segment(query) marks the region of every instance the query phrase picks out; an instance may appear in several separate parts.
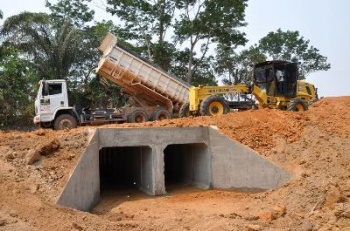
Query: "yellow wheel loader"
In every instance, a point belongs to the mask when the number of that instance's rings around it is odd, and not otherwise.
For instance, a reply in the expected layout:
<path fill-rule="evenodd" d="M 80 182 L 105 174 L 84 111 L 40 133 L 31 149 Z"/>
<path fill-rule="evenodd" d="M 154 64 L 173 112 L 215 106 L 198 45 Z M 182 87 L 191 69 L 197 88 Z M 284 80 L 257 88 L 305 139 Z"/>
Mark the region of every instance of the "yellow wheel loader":
<path fill-rule="evenodd" d="M 317 90 L 313 84 L 303 81 L 298 81 L 298 64 L 285 61 L 267 61 L 254 65 L 253 70 L 253 79 L 251 85 L 243 84 L 220 86 L 207 86 L 191 87 L 189 94 L 189 101 L 182 106 L 179 112 L 180 117 L 192 115 L 220 115 L 228 113 L 231 110 L 244 110 L 254 108 L 274 108 L 284 110 L 299 111 L 303 111 L 307 110 L 310 104 L 318 99 Z"/>

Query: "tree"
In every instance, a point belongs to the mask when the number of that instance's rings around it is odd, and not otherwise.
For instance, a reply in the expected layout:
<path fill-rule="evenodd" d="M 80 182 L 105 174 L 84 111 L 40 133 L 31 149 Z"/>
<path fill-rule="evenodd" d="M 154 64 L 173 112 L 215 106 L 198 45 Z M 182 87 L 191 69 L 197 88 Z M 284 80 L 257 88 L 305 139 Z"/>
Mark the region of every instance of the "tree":
<path fill-rule="evenodd" d="M 29 103 L 35 96 L 35 91 L 33 85 L 33 83 L 38 81 L 35 71 L 32 67 L 32 63 L 29 62 L 27 58 L 19 54 L 12 46 L 7 46 L 4 52 L 6 55 L 1 59 L 0 80 L 0 113 L 3 117 L 0 122 L 0 127 L 7 125 L 12 125 L 18 118 L 17 124 L 23 124 L 23 122 L 27 122 L 32 119 L 32 114 L 34 110 L 33 104 Z"/>
<path fill-rule="evenodd" d="M 171 25 L 171 20 L 173 19 L 175 10 L 175 1 L 169 0 L 159 0 L 155 1 L 139 0 L 132 1 L 124 0 L 107 0 L 107 3 L 112 7 L 107 7 L 107 11 L 118 17 L 122 22 L 121 29 L 119 32 L 119 36 L 129 40 L 133 40 L 138 42 L 137 46 L 143 48 L 142 51 L 144 57 L 157 63 L 163 69 L 168 70 L 169 64 L 169 60 L 163 58 L 168 56 L 168 52 L 167 47 L 170 43 L 165 43 L 165 37 L 167 31 Z"/>
<path fill-rule="evenodd" d="M 86 23 L 90 22 L 93 20 L 94 14 L 95 12 L 88 7 L 87 3 L 91 2 L 91 0 L 60 0 L 54 4 L 51 3 L 47 0 L 46 1 L 46 7 L 48 7 L 51 11 L 51 17 L 56 21 L 58 25 L 66 21 L 71 21 L 76 27 L 81 28 L 86 26 Z"/>
<path fill-rule="evenodd" d="M 239 53 L 237 53 L 233 50 L 226 46 L 222 44 L 217 48 L 216 65 L 216 71 L 218 74 L 223 76 L 222 83 L 230 85 L 230 84 L 249 83 L 252 81 L 252 65 L 256 63 L 262 62 L 266 60 L 266 56 L 258 51 L 260 50 L 253 46 L 246 50 L 243 50 Z"/>
<path fill-rule="evenodd" d="M 196 47 L 200 44 L 200 55 L 199 59 L 203 60 L 209 49 L 209 45 L 214 42 L 224 44 L 231 49 L 235 48 L 239 45 L 243 45 L 246 43 L 245 34 L 236 29 L 245 25 L 244 20 L 245 15 L 244 12 L 247 5 L 246 0 L 234 1 L 223 1 L 207 0 L 199 1 L 178 1 L 178 8 L 183 9 L 183 11 L 180 15 L 180 19 L 175 22 L 175 39 L 181 43 L 189 42 L 189 49 L 190 53 L 188 63 L 187 80 L 190 84 L 192 80 L 194 67 L 193 66 L 193 60 Z"/>
<path fill-rule="evenodd" d="M 5 42 L 12 44 L 15 47 L 21 52 L 28 54 L 35 64 L 41 78 L 54 79 L 61 79 L 65 78 L 69 75 L 72 64 L 76 59 L 77 49 L 79 42 L 79 35 L 69 21 L 65 21 L 59 28 L 55 30 L 49 15 L 44 13 L 31 13 L 26 12 L 10 17 L 6 20 L 2 28 L 1 33 L 4 37 Z"/>
<path fill-rule="evenodd" d="M 299 78 L 304 79 L 310 73 L 316 71 L 325 70 L 325 71 L 331 68 L 331 65 L 327 61 L 327 57 L 321 55 L 318 49 L 314 47 L 309 45 L 310 41 L 309 40 L 305 40 L 303 36 L 300 36 L 298 31 L 289 31 L 283 32 L 280 28 L 275 32 L 271 32 L 260 40 L 257 46 L 261 53 L 274 60 L 280 59 L 293 62 L 300 62 L 300 72 Z"/>
<path fill-rule="evenodd" d="M 193 69 L 193 74 L 192 85 L 217 85 L 215 75 L 215 71 L 211 64 L 213 63 L 213 57 L 209 56 L 202 60 L 195 58 L 193 60 L 194 65 L 197 69 Z M 183 51 L 177 52 L 172 62 L 172 67 L 169 71 L 187 83 L 187 68 L 190 52 L 188 48 Z"/>

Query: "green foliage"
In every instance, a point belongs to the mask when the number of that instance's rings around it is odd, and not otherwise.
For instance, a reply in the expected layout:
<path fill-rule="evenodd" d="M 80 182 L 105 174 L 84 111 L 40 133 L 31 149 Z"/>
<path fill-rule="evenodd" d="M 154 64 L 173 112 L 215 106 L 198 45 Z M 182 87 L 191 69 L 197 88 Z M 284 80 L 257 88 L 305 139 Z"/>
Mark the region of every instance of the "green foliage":
<path fill-rule="evenodd" d="M 235 84 L 244 82 L 247 83 L 251 81 L 252 68 L 251 65 L 268 60 L 282 60 L 294 62 L 299 62 L 299 79 L 304 79 L 311 72 L 323 70 L 328 70 L 330 67 L 326 57 L 320 54 L 318 49 L 309 45 L 309 41 L 300 36 L 298 31 L 291 31 L 283 32 L 280 28 L 275 32 L 269 32 L 266 36 L 259 40 L 259 43 L 254 45 L 247 49 L 237 54 L 231 49 L 224 44 L 220 44 L 217 48 L 216 53 L 216 69 L 217 73 L 224 76 L 223 81 L 226 84 Z"/>
<path fill-rule="evenodd" d="M 237 28 L 244 26 L 244 12 L 247 0 L 231 1 L 197 0 L 187 1 L 179 0 L 175 1 L 165 0 L 152 1 L 142 0 L 131 1 L 127 0 L 108 0 L 107 2 L 110 6 L 108 11 L 117 16 L 123 23 L 121 33 L 122 37 L 129 40 L 136 40 L 139 42 L 138 46 L 143 48 L 142 53 L 165 70 L 169 70 L 171 61 L 171 57 L 181 56 L 181 53 L 185 53 L 190 52 L 187 56 L 187 68 L 177 67 L 172 67 L 171 69 L 181 70 L 180 76 L 186 76 L 186 81 L 193 84 L 194 77 L 195 72 L 201 69 L 207 70 L 203 60 L 210 61 L 208 53 L 211 44 L 224 43 L 232 49 L 239 45 L 244 45 L 246 41 L 244 33 L 239 32 Z M 173 49 L 169 44 L 180 44 L 186 44 L 182 46 L 182 51 Z M 173 42 L 165 41 L 165 37 L 166 33 L 173 33 Z M 169 55 L 172 53 L 177 53 L 179 54 Z M 209 78 L 208 82 L 212 82 Z"/>
<path fill-rule="evenodd" d="M 92 21 L 94 16 L 95 12 L 88 7 L 87 3 L 91 2 L 91 0 L 60 0 L 54 4 L 51 3 L 47 0 L 46 1 L 46 7 L 47 7 L 52 11 L 51 16 L 56 22 L 59 26 L 62 22 L 68 21 L 72 22 L 75 26 L 80 27 L 85 26 L 85 24 Z"/>
<path fill-rule="evenodd" d="M 192 85 L 196 86 L 201 85 L 217 85 L 215 76 L 215 72 L 211 65 L 213 57 L 209 55 L 209 57 L 201 60 L 194 58 L 194 63 L 196 68 L 193 72 Z M 188 66 L 187 68 L 190 52 L 188 48 L 183 51 L 176 53 L 171 66 L 173 67 L 169 71 L 176 76 L 184 81 L 188 80 L 187 74 Z"/>
<path fill-rule="evenodd" d="M 264 54 L 268 57 L 274 60 L 285 60 L 295 62 L 300 62 L 300 74 L 299 78 L 304 79 L 310 73 L 315 71 L 326 70 L 330 69 L 331 65 L 327 62 L 327 58 L 319 53 L 318 49 L 314 47 L 309 45 L 310 40 L 305 40 L 304 37 L 300 36 L 298 31 L 289 31 L 283 32 L 280 28 L 275 32 L 271 32 L 260 40 L 258 46 L 260 52 Z"/>
<path fill-rule="evenodd" d="M 166 70 L 169 68 L 169 62 L 164 59 L 169 53 L 167 46 L 170 44 L 164 41 L 165 36 L 168 29 L 171 25 L 171 20 L 173 19 L 175 10 L 175 2 L 170 0 L 160 0 L 152 2 L 144 0 L 137 0 L 133 1 L 125 0 L 120 1 L 118 0 L 107 0 L 107 2 L 111 7 L 107 7 L 107 11 L 118 17 L 123 23 L 119 32 L 119 36 L 129 40 L 135 40 L 138 42 L 137 46 L 143 48 L 143 53 L 147 55 L 146 58 L 158 64 L 162 68 Z"/>
<path fill-rule="evenodd" d="M 217 43 L 222 44 L 231 49 L 235 48 L 239 45 L 244 45 L 247 41 L 245 38 L 245 34 L 240 32 L 238 28 L 246 25 L 244 21 L 245 16 L 244 12 L 247 5 L 246 0 L 232 1 L 199 0 L 197 1 L 180 1 L 177 6 L 182 10 L 180 14 L 180 19 L 176 20 L 174 27 L 176 40 L 182 43 L 188 41 L 190 53 L 188 64 L 188 82 L 192 81 L 193 73 L 196 68 L 194 65 L 193 60 L 196 48 L 199 44 L 201 53 L 199 59 L 204 60 L 211 43 Z"/>
<path fill-rule="evenodd" d="M 252 64 L 261 62 L 266 61 L 266 56 L 260 52 L 257 48 L 253 46 L 246 50 L 241 51 L 240 53 L 236 53 L 231 49 L 230 49 L 224 45 L 220 44 L 222 46 L 218 46 L 216 54 L 217 54 L 216 59 L 216 70 L 218 74 L 224 76 L 222 80 L 225 84 L 250 83 L 252 80 Z"/>
<path fill-rule="evenodd" d="M 77 49 L 79 42 L 79 35 L 71 24 L 67 20 L 55 31 L 49 15 L 42 13 L 31 13 L 25 12 L 6 19 L 4 26 L 2 27 L 1 34 L 3 34 L 5 43 L 11 44 L 24 54 L 28 54 L 37 68 L 39 74 L 41 78 L 52 79 L 61 79 L 68 76 L 71 68 L 76 59 Z"/>
<path fill-rule="evenodd" d="M 34 110 L 32 111 L 28 111 L 28 105 L 30 105 L 35 96 L 35 90 L 33 86 L 33 82 L 37 82 L 38 78 L 35 73 L 35 71 L 32 67 L 32 63 L 28 62 L 25 56 L 19 54 L 14 48 L 8 46 L 3 48 L 5 55 L 1 60 L 0 75 L 0 114 L 3 119 L 0 123 L 0 127 L 12 125 L 16 122 L 16 119 L 20 118 L 23 120 L 32 120 Z"/>

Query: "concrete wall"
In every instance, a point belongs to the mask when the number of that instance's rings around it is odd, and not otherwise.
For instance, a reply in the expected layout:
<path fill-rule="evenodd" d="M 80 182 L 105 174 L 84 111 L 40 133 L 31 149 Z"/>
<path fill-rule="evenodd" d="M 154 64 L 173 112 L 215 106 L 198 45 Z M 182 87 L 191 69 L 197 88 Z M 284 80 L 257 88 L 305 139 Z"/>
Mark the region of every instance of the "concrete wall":
<path fill-rule="evenodd" d="M 248 191 L 275 189 L 286 183 L 291 179 L 291 175 L 287 172 L 268 161 L 253 150 L 233 140 L 229 139 L 218 131 L 216 128 L 209 128 L 210 140 L 210 147 L 212 154 L 212 159 L 211 163 L 212 169 L 212 188 L 232 189 Z"/>
<path fill-rule="evenodd" d="M 99 201 L 100 186 L 99 163 L 99 151 L 105 147 L 136 147 L 130 149 L 126 155 L 132 156 L 132 161 L 127 163 L 133 166 L 131 174 L 139 184 L 140 189 L 150 195 L 161 195 L 166 194 L 166 185 L 164 173 L 165 167 L 165 153 L 168 146 L 181 153 L 177 154 L 183 158 L 180 170 L 184 181 L 203 188 L 231 189 L 249 191 L 271 189 L 276 189 L 290 180 L 291 175 L 268 161 L 249 148 L 228 138 L 212 127 L 199 127 L 195 128 L 136 128 L 116 129 L 108 128 L 98 129 L 69 180 L 57 203 L 63 205 L 86 211 L 90 210 Z"/>
<path fill-rule="evenodd" d="M 59 205 L 70 207 L 80 210 L 87 211 L 89 210 L 99 202 L 100 194 L 99 162 L 99 133 L 97 130 L 90 140 L 89 144 L 85 152 L 81 157 L 79 162 L 70 177 L 60 197 L 57 202 L 58 206 Z"/>

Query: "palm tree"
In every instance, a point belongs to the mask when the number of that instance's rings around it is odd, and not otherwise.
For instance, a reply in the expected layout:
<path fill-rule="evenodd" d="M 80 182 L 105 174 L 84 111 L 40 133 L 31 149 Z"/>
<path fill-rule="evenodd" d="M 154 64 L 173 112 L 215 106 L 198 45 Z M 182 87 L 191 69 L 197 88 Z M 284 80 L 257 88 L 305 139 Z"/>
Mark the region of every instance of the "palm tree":
<path fill-rule="evenodd" d="M 24 53 L 29 54 L 32 59 L 32 62 L 36 68 L 41 78 L 54 79 L 62 79 L 67 77 L 76 58 L 77 54 L 79 36 L 74 27 L 69 21 L 65 21 L 62 25 L 58 26 L 54 23 L 49 15 L 45 13 L 35 13 L 23 12 L 23 13 L 7 18 L 0 32 L 4 38 L 4 42 L 11 45 Z"/>

